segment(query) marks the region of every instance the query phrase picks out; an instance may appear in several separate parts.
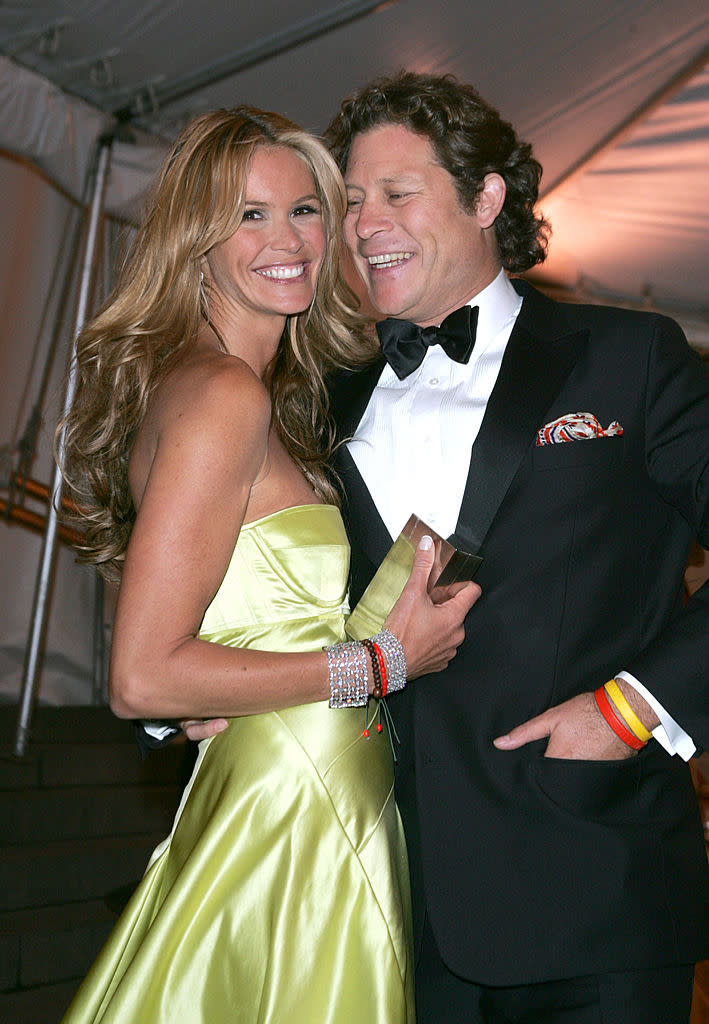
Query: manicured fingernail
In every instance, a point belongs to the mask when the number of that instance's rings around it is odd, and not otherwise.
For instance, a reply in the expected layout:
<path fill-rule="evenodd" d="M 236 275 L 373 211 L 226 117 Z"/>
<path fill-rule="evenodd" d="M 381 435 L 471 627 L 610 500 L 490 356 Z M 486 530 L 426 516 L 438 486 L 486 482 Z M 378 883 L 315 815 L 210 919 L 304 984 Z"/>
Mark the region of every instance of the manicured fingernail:
<path fill-rule="evenodd" d="M 428 535 L 424 535 L 421 539 L 419 543 L 419 548 L 423 550 L 428 550 L 432 547 L 433 543 L 432 537 Z"/>

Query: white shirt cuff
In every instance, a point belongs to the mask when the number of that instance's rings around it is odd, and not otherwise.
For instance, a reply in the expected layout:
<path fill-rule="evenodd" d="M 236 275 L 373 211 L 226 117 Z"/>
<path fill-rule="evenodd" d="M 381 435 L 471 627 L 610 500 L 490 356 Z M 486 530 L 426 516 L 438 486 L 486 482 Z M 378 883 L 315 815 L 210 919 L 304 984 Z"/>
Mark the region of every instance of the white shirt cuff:
<path fill-rule="evenodd" d="M 622 679 L 632 686 L 646 701 L 660 718 L 660 724 L 652 730 L 653 736 L 670 755 L 678 754 L 683 760 L 688 761 L 696 751 L 696 746 L 691 738 L 667 712 L 663 707 L 643 685 L 632 675 L 626 671 L 617 672 L 616 678 Z"/>
<path fill-rule="evenodd" d="M 156 740 L 161 741 L 169 737 L 177 734 L 181 730 L 172 724 L 167 724 L 156 721 L 143 720 L 141 723 L 145 732 L 152 738 Z"/>

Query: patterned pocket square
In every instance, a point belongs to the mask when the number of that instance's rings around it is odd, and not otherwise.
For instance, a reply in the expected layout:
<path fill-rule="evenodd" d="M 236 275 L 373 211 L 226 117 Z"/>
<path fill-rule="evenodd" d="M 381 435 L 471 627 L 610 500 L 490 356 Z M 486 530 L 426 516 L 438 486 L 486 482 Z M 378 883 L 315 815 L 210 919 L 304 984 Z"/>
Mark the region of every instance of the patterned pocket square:
<path fill-rule="evenodd" d="M 616 421 L 611 422 L 607 429 L 603 429 L 599 421 L 593 414 L 586 412 L 579 412 L 562 416 L 542 427 L 538 432 L 536 439 L 537 446 L 594 438 L 623 435 L 624 431 L 621 425 Z"/>

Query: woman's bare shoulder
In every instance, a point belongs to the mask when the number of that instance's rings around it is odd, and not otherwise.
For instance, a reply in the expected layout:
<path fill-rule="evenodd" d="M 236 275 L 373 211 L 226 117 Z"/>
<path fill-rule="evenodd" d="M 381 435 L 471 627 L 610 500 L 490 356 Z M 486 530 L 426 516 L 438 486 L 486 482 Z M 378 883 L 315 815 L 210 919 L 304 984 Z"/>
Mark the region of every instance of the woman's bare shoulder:
<path fill-rule="evenodd" d="M 267 438 L 271 417 L 271 402 L 269 393 L 262 380 L 244 360 L 206 345 L 195 345 L 183 355 L 179 362 L 160 380 L 150 398 L 145 418 L 136 435 L 132 458 L 152 461 L 157 446 L 170 438 L 188 437 L 192 446 L 215 441 L 220 437 L 240 438 L 253 445 L 260 437 Z"/>
<path fill-rule="evenodd" d="M 199 349 L 180 362 L 156 390 L 156 417 L 164 429 L 176 419 L 186 418 L 191 423 L 211 422 L 214 417 L 220 422 L 227 420 L 236 425 L 241 421 L 268 428 L 271 414 L 271 400 L 266 386 L 249 365 L 239 357 L 210 349 Z"/>
<path fill-rule="evenodd" d="M 130 458 L 129 473 L 134 496 L 142 493 L 158 452 L 173 450 L 183 466 L 210 465 L 215 474 L 230 468 L 255 478 L 266 457 L 271 416 L 271 402 L 267 389 L 256 373 L 240 358 L 219 352 L 198 351 L 181 361 L 158 385 L 151 399 L 146 417 L 136 436 Z"/>

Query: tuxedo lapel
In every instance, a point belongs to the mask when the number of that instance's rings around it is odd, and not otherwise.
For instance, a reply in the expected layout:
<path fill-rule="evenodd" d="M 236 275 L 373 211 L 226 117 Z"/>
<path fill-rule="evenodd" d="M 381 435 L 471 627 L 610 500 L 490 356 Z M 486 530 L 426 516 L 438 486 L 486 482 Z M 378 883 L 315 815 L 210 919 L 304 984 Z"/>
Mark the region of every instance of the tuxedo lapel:
<path fill-rule="evenodd" d="M 365 552 L 375 566 L 379 565 L 392 545 L 392 538 L 383 522 L 370 493 L 348 449 L 343 444 L 338 451 L 336 459 L 336 467 L 345 491 L 345 499 L 343 514 L 351 546 Z"/>
<path fill-rule="evenodd" d="M 508 343 L 497 380 L 489 399 L 480 430 L 472 449 L 469 470 L 458 522 L 451 542 L 473 553 L 477 553 L 517 470 L 544 419 L 544 415 L 572 369 L 588 338 L 588 331 L 570 333 L 559 307 L 522 282 L 514 282 L 516 287 L 524 296 L 524 302 Z"/>
<path fill-rule="evenodd" d="M 331 406 L 336 426 L 338 445 L 335 456 L 335 465 L 345 491 L 343 514 L 352 547 L 364 551 L 376 566 L 382 561 L 392 543 L 392 539 L 381 518 L 368 489 L 346 445 L 346 441 L 352 436 L 362 417 L 385 364 L 384 358 L 380 358 L 361 370 L 343 373 L 335 380 L 330 392 Z"/>
<path fill-rule="evenodd" d="M 380 377 L 385 364 L 384 358 L 380 355 L 376 360 L 360 369 L 341 372 L 334 379 L 330 388 L 330 405 L 335 422 L 338 441 L 345 441 L 351 438 L 363 415 L 372 393 Z"/>

